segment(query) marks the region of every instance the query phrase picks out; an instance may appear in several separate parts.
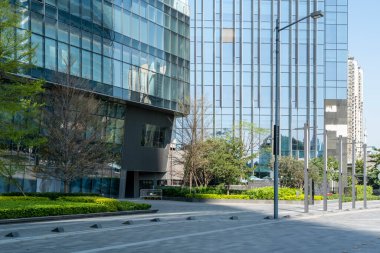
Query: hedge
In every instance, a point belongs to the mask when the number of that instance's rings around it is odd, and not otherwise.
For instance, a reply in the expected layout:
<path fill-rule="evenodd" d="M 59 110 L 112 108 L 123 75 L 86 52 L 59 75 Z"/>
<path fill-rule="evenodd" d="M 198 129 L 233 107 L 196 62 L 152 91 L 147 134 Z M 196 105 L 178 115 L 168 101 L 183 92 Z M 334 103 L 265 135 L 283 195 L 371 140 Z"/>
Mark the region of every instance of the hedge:
<path fill-rule="evenodd" d="M 235 195 L 217 194 L 187 194 L 186 197 L 189 198 L 206 199 L 243 199 L 248 200 L 251 198 L 247 195 Z"/>
<path fill-rule="evenodd" d="M 358 196 L 363 195 L 364 195 L 364 185 L 356 185 L 356 193 Z M 373 187 L 371 186 L 367 186 L 366 188 L 366 192 L 367 196 L 369 195 L 373 195 Z"/>
<path fill-rule="evenodd" d="M 270 186 L 268 187 L 264 187 L 251 189 L 246 191 L 245 194 L 249 195 L 251 199 L 267 200 L 274 199 L 274 188 Z M 279 192 L 278 195 L 280 200 L 282 199 L 289 198 L 289 196 L 297 196 L 297 192 L 302 193 L 302 191 L 298 189 L 294 188 L 290 188 L 282 187 L 284 188 L 279 188 Z"/>
<path fill-rule="evenodd" d="M 216 194 L 187 194 L 186 196 L 187 198 L 206 199 L 241 199 L 246 200 L 253 199 L 252 196 L 248 195 L 234 195 Z M 281 200 L 300 200 L 298 201 L 304 200 L 304 196 L 305 195 L 301 194 L 299 196 L 295 195 L 279 196 L 280 201 Z M 316 200 L 321 200 L 324 198 L 321 196 L 317 195 L 313 197 Z M 261 200 L 272 200 L 270 199 L 259 199 Z M 259 200 L 257 199 L 255 199 L 255 200 Z"/>
<path fill-rule="evenodd" d="M 70 196 L 101 196 L 100 194 L 94 193 L 70 193 L 50 192 L 28 192 L 24 194 L 28 197 L 46 197 L 52 200 L 55 200 L 59 198 L 59 197 Z M 12 192 L 8 193 L 4 193 L 0 194 L 0 196 L 25 196 L 20 192 Z"/>
<path fill-rule="evenodd" d="M 0 219 L 19 218 L 30 217 L 51 216 L 73 214 L 82 214 L 104 212 L 110 212 L 132 210 L 145 210 L 151 207 L 149 204 L 143 204 L 128 202 L 121 202 L 117 200 L 101 197 L 75 197 L 73 196 L 59 197 L 55 200 L 52 200 L 46 197 L 32 197 L 10 196 L 0 196 Z"/>

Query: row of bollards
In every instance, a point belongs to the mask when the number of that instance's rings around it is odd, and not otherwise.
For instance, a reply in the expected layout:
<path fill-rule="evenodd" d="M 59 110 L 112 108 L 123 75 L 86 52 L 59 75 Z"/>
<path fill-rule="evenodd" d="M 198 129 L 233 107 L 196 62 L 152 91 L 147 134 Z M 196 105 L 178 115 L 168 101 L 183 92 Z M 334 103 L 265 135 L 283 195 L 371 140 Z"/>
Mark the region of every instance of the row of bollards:
<path fill-rule="evenodd" d="M 14 231 L 5 235 L 5 237 L 9 237 L 13 238 L 20 237 L 20 233 L 16 231 Z M 58 233 L 62 233 L 64 232 L 64 228 L 62 226 L 58 226 L 51 230 L 51 232 Z M 90 228 L 99 229 L 103 228 L 101 227 L 103 226 L 99 223 L 96 223 L 92 225 L 91 224 Z M 128 220 L 124 222 L 121 224 L 128 225 L 134 225 L 135 223 L 136 222 L 132 220 Z M 161 222 L 161 219 L 159 218 L 154 218 L 149 221 L 151 222 Z M 237 220 L 239 219 L 238 216 L 230 216 L 229 219 L 232 220 Z M 196 220 L 196 217 L 192 216 L 190 216 L 185 219 L 186 220 Z"/>

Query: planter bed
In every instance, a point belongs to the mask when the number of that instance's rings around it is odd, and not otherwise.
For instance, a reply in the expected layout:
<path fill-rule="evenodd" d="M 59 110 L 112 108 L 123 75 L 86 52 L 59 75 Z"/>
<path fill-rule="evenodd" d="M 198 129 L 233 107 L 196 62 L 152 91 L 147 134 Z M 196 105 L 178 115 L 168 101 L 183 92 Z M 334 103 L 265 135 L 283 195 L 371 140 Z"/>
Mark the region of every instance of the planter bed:
<path fill-rule="evenodd" d="M 5 219 L 30 218 L 33 217 L 56 216 L 79 214 L 103 213 L 124 211 L 147 210 L 151 207 L 149 204 L 142 204 L 125 201 L 121 202 L 119 200 L 96 196 L 63 196 L 53 199 L 46 197 L 35 197 L 13 196 L 0 196 L 0 220 Z"/>

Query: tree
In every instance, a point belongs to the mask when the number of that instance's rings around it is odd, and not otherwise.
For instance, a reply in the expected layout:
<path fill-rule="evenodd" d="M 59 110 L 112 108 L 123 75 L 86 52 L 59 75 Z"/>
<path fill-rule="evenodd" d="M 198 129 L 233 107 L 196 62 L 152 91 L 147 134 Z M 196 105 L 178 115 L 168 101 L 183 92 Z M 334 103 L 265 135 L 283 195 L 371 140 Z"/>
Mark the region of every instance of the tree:
<path fill-rule="evenodd" d="M 290 157 L 281 157 L 279 161 L 279 169 L 280 185 L 284 187 L 297 188 L 302 188 L 304 183 L 304 168 L 303 161 L 295 159 L 296 158 Z"/>
<path fill-rule="evenodd" d="M 69 192 L 70 183 L 75 180 L 85 176 L 96 174 L 100 170 L 106 168 L 113 158 L 110 148 L 106 143 L 106 139 L 105 128 L 107 121 L 106 117 L 97 116 L 100 106 L 101 101 L 96 98 L 94 94 L 82 91 L 85 87 L 86 83 L 77 77 L 70 75 L 70 71 L 73 61 L 67 65 L 66 72 L 59 81 L 60 85 L 56 85 L 47 89 L 46 96 L 46 105 L 43 115 L 43 127 L 47 140 L 47 144 L 42 151 L 44 161 L 41 163 L 36 172 L 44 176 L 54 178 L 60 180 L 64 183 L 64 192 Z"/>
<path fill-rule="evenodd" d="M 29 44 L 30 32 L 17 29 L 21 21 L 21 14 L 15 10 L 15 6 L 9 4 L 8 0 L 0 0 L 0 63 L 0 158 L 1 162 L 0 169 L 0 176 L 8 181 L 8 189 L 10 189 L 10 184 L 15 184 L 22 193 L 22 187 L 14 177 L 18 172 L 25 171 L 28 159 L 26 159 L 31 153 L 35 153 L 37 148 L 45 141 L 40 135 L 40 130 L 38 122 L 41 105 L 39 96 L 43 91 L 42 82 L 25 78 L 21 75 L 32 66 L 32 58 L 36 49 Z"/>
<path fill-rule="evenodd" d="M 379 188 L 380 186 L 380 180 L 378 177 L 378 176 L 380 173 L 379 169 L 378 168 L 380 164 L 380 149 L 378 148 L 374 148 L 374 153 L 370 154 L 369 157 L 370 158 L 368 164 L 372 164 L 371 166 L 367 166 L 367 170 L 368 184 L 374 188 Z"/>
<path fill-rule="evenodd" d="M 227 189 L 227 194 L 229 194 L 230 186 L 235 183 L 238 183 L 241 178 L 246 178 L 250 171 L 247 163 L 256 157 L 256 153 L 252 152 L 251 151 L 252 144 L 251 140 L 245 143 L 244 138 L 238 137 L 233 136 L 233 134 L 229 133 L 224 137 L 219 137 L 209 140 L 210 143 L 212 143 L 211 148 L 207 157 L 207 161 L 206 165 L 212 173 L 219 183 L 223 183 Z"/>
<path fill-rule="evenodd" d="M 182 114 L 176 116 L 176 127 L 174 133 L 175 137 L 177 140 L 181 150 L 179 151 L 180 155 L 176 157 L 174 163 L 183 167 L 184 172 L 183 176 L 184 184 L 189 186 L 191 193 L 193 182 L 197 186 L 207 186 L 211 179 L 210 173 L 205 165 L 207 161 L 205 157 L 210 143 L 205 143 L 207 136 L 204 130 L 209 124 L 207 113 L 209 107 L 204 99 L 199 99 L 192 101 L 190 107 L 185 104 L 180 104 L 180 110 Z M 186 116 L 182 117 L 184 113 Z"/>

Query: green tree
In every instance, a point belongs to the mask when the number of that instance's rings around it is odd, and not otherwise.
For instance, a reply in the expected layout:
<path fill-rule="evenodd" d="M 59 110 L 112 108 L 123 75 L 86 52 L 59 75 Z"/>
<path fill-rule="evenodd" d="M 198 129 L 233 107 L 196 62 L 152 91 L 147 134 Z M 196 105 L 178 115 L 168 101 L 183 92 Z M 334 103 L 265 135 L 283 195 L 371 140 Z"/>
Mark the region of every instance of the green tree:
<path fill-rule="evenodd" d="M 246 175 L 249 168 L 247 165 L 248 161 L 249 161 L 253 158 L 254 154 L 250 154 L 245 151 L 245 147 L 243 142 L 240 138 L 234 137 L 229 138 L 214 138 L 208 142 L 212 142 L 211 149 L 207 157 L 207 161 L 208 161 L 206 165 L 212 173 L 217 181 L 224 184 L 227 189 L 227 194 L 229 194 L 230 186 L 233 184 L 238 183 L 240 179 Z"/>
<path fill-rule="evenodd" d="M 21 192 L 23 190 L 14 178 L 15 174 L 24 170 L 28 160 L 25 158 L 31 154 L 45 141 L 39 134 L 39 130 L 38 117 L 41 104 L 38 96 L 43 92 L 42 86 L 42 82 L 24 78 L 22 74 L 27 70 L 32 67 L 32 58 L 36 49 L 29 45 L 30 32 L 18 29 L 21 22 L 21 16 L 17 9 L 17 6 L 9 4 L 9 0 L 0 0 L 0 97 L 0 158 L 1 162 L 0 167 L 0 176 L 8 181 L 8 189 L 10 189 L 10 184 L 14 182 Z"/>
<path fill-rule="evenodd" d="M 380 187 L 380 181 L 378 177 L 380 173 L 380 172 L 377 168 L 379 167 L 380 163 L 380 149 L 378 148 L 374 148 L 374 153 L 369 155 L 369 159 L 367 167 L 368 185 L 369 185 L 376 189 Z M 373 164 L 369 166 L 368 167 L 369 164 Z"/>
<path fill-rule="evenodd" d="M 304 179 L 304 168 L 303 161 L 295 159 L 296 158 L 290 157 L 281 157 L 279 161 L 279 172 L 280 182 L 281 186 L 285 187 L 296 188 L 301 188 L 303 187 Z"/>

